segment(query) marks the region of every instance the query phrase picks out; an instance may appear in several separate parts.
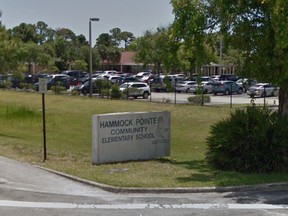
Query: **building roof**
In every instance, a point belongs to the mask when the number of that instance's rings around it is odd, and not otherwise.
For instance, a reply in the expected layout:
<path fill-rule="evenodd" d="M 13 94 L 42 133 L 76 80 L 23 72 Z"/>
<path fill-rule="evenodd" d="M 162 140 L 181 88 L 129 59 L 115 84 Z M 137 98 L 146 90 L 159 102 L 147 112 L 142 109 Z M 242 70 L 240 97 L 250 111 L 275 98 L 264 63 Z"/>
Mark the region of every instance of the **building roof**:
<path fill-rule="evenodd" d="M 135 52 L 131 51 L 125 51 L 121 53 L 121 56 L 119 64 L 122 65 L 137 65 L 134 60 Z"/>

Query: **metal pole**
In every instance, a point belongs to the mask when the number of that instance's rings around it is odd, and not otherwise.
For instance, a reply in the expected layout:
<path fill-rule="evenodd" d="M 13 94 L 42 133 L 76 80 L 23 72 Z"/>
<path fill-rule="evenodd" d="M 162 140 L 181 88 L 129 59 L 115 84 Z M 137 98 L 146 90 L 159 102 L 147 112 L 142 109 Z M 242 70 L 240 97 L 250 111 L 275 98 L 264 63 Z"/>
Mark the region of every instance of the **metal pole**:
<path fill-rule="evenodd" d="M 89 97 L 92 98 L 93 91 L 92 82 L 92 40 L 91 25 L 91 21 L 98 21 L 101 19 L 97 18 L 90 18 L 89 21 L 89 75 L 90 73 L 89 82 Z"/>
<path fill-rule="evenodd" d="M 201 84 L 201 106 L 204 106 L 204 84 Z"/>
<path fill-rule="evenodd" d="M 220 69 L 219 67 L 220 71 L 219 75 L 222 75 L 222 58 L 223 52 L 222 54 L 223 48 L 223 42 L 222 33 L 220 36 L 220 55 L 219 53 L 220 57 Z"/>
<path fill-rule="evenodd" d="M 44 163 L 47 158 L 46 145 L 46 126 L 45 111 L 45 95 L 46 94 L 42 93 L 42 109 L 43 125 L 43 135 L 44 151 L 44 157 L 43 161 Z"/>
<path fill-rule="evenodd" d="M 91 19 L 89 19 L 89 75 L 90 73 L 89 80 L 89 96 L 91 99 L 92 95 L 92 89 L 93 91 L 92 86 L 92 52 L 91 37 L 92 37 L 91 34 Z"/>
<path fill-rule="evenodd" d="M 176 106 L 176 79 L 174 79 L 174 86 L 175 94 L 174 103 Z"/>
<path fill-rule="evenodd" d="M 264 109 L 266 106 L 266 90 L 264 85 Z"/>
<path fill-rule="evenodd" d="M 149 84 L 150 90 L 150 103 L 152 100 L 152 85 L 151 80 Z"/>
<path fill-rule="evenodd" d="M 231 82 L 231 86 L 230 89 L 231 87 L 230 92 L 230 108 L 232 108 L 232 84 Z"/>

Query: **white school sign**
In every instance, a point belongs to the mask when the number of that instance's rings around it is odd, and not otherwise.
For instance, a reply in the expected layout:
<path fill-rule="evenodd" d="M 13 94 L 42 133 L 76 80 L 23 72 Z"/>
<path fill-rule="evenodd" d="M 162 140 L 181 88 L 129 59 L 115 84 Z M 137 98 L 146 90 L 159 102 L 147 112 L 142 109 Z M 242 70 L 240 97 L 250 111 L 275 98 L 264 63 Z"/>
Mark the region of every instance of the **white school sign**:
<path fill-rule="evenodd" d="M 144 160 L 162 157 L 170 155 L 170 112 L 166 111 L 161 112 L 145 112 L 123 113 L 118 113 L 95 115 L 92 118 L 92 160 L 93 164 L 98 164 L 134 160 Z"/>

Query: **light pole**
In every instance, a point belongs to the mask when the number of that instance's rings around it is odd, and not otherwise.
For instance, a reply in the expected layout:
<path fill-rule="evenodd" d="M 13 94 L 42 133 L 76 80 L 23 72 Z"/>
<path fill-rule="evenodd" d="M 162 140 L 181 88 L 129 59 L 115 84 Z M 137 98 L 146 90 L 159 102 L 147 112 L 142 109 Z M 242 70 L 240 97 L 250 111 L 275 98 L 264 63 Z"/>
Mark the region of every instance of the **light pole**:
<path fill-rule="evenodd" d="M 101 19 L 97 18 L 89 18 L 89 71 L 90 75 L 89 80 L 89 97 L 92 97 L 93 90 L 92 85 L 92 45 L 91 43 L 92 39 L 90 38 L 92 38 L 91 33 L 91 21 L 98 21 Z"/>

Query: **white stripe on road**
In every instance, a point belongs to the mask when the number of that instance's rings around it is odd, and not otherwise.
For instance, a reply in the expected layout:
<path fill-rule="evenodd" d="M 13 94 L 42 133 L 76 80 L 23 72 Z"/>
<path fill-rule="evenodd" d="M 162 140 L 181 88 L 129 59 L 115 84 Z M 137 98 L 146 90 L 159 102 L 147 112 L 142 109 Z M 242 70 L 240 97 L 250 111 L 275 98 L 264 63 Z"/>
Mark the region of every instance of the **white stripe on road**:
<path fill-rule="evenodd" d="M 0 200 L 0 207 L 9 207 L 32 208 L 36 208 L 59 209 L 124 209 L 122 210 L 129 209 L 288 209 L 288 205 L 283 205 L 261 204 L 162 204 L 109 204 L 111 205 L 105 204 L 102 205 L 98 204 L 77 204 L 73 203 L 41 202 L 28 202 L 20 201 Z"/>

